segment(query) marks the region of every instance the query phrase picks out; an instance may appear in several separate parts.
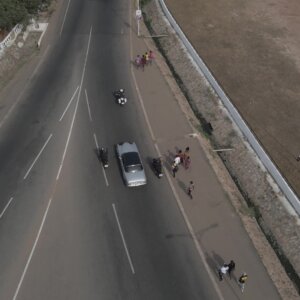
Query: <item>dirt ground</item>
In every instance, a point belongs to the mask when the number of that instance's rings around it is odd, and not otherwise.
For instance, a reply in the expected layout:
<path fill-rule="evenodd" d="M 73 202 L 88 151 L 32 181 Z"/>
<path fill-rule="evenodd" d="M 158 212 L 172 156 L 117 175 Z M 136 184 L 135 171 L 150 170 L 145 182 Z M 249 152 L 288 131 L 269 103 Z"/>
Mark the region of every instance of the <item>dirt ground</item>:
<path fill-rule="evenodd" d="M 246 121 L 252 129 L 264 147 L 298 195 L 300 195 L 300 163 L 295 159 L 300 153 L 300 84 L 300 1 L 296 0 L 254 0 L 250 1 L 236 0 L 185 0 L 164 0 L 169 9 L 195 48 Z"/>

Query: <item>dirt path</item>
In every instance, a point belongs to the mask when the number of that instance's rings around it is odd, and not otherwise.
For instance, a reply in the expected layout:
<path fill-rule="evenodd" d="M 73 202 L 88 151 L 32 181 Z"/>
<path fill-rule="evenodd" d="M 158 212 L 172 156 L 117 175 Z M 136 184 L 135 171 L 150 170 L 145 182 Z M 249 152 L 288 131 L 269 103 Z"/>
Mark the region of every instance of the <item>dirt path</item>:
<path fill-rule="evenodd" d="M 256 135 L 296 192 L 300 196 L 300 162 L 295 161 L 300 152 L 300 130 L 299 121 L 300 103 L 299 99 L 300 91 L 300 2 L 296 0 L 287 1 L 281 0 L 269 0 L 263 1 L 255 0 L 246 2 L 241 0 L 212 0 L 208 1 L 200 0 L 164 0 L 174 17 L 196 49 Z"/>

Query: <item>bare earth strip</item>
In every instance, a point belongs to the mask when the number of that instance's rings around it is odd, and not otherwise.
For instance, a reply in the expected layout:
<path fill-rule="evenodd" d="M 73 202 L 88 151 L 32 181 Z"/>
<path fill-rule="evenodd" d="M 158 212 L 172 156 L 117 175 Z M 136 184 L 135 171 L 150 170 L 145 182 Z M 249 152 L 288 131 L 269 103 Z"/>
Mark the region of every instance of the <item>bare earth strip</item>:
<path fill-rule="evenodd" d="M 300 1 L 296 0 L 255 0 L 251 1 L 235 0 L 165 0 L 167 6 L 178 23 L 232 101 L 298 195 L 300 195 L 300 163 L 295 159 L 300 153 L 300 30 Z"/>

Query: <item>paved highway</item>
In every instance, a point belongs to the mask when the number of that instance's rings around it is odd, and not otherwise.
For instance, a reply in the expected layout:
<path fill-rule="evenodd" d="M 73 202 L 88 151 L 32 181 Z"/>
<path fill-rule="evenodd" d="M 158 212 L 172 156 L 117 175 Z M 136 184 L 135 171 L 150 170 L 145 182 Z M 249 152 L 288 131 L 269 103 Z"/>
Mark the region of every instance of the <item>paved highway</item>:
<path fill-rule="evenodd" d="M 40 65 L 32 63 L 6 92 L 1 113 L 0 143 L 0 209 L 0 299 L 200 299 L 219 299 L 193 243 L 166 179 L 158 180 L 152 173 L 148 164 L 150 158 L 156 155 L 136 93 L 130 70 L 130 6 L 127 0 L 93 1 L 71 0 L 60 5 L 49 32 Z M 148 177 L 148 184 L 144 187 L 128 189 L 123 185 L 114 151 L 114 144 L 127 140 L 136 142 L 140 149 Z M 97 145 L 109 147 L 111 167 L 104 173 L 95 152 Z M 129 101 L 127 107 L 120 107 L 114 102 L 112 91 L 120 87 L 125 88 Z M 175 239 L 167 238 L 175 234 L 183 237 Z"/>

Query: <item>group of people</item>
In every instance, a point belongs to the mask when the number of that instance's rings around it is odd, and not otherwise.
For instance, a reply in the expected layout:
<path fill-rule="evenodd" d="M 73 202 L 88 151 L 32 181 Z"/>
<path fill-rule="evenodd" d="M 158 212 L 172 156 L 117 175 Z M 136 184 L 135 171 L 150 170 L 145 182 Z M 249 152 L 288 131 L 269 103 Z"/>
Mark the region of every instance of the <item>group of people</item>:
<path fill-rule="evenodd" d="M 137 55 L 136 59 L 135 60 L 135 64 L 137 68 L 142 68 L 143 72 L 146 65 L 151 65 L 153 60 L 154 60 L 154 54 L 152 50 L 148 51 L 150 52 L 145 52 L 145 54 L 141 55 Z"/>
<path fill-rule="evenodd" d="M 173 177 L 175 177 L 176 174 L 179 168 L 179 165 L 183 165 L 185 169 L 188 169 L 190 167 L 191 161 L 190 154 L 189 156 L 190 148 L 188 147 L 187 146 L 184 152 L 182 150 L 178 150 L 177 154 L 175 156 L 172 166 Z"/>
<path fill-rule="evenodd" d="M 235 263 L 232 259 L 228 264 L 224 264 L 218 271 L 219 279 L 221 281 L 223 280 L 225 275 L 228 274 L 230 279 L 232 278 L 232 272 L 234 271 L 235 267 Z M 244 291 L 246 280 L 247 282 L 248 276 L 245 272 L 243 272 L 237 281 L 240 287 L 242 292 Z"/>
<path fill-rule="evenodd" d="M 172 172 L 174 179 L 176 175 L 179 169 L 179 165 L 183 165 L 183 166 L 186 170 L 189 169 L 191 163 L 190 152 L 190 148 L 188 147 L 186 147 L 184 153 L 182 150 L 178 150 L 177 154 L 175 156 L 174 160 L 172 164 Z M 194 189 L 194 182 L 192 181 L 190 181 L 187 189 L 187 193 L 191 199 L 193 198 L 192 195 L 192 193 Z"/>
<path fill-rule="evenodd" d="M 190 148 L 186 147 L 184 153 L 182 150 L 178 150 L 173 161 L 172 165 L 172 169 L 173 177 L 175 177 L 180 165 L 183 165 L 185 169 L 189 168 L 191 163 L 190 152 Z M 232 273 L 235 269 L 235 263 L 232 259 L 228 264 L 224 262 L 224 265 L 218 269 L 218 273 L 219 279 L 221 282 L 223 280 L 225 275 L 228 274 L 230 279 L 232 278 Z M 248 276 L 244 271 L 237 280 L 237 282 L 242 292 L 244 291 L 246 280 L 247 282 Z M 187 193 L 192 200 L 192 193 L 195 187 L 194 186 L 194 182 L 190 181 L 188 186 L 187 189 Z"/>

